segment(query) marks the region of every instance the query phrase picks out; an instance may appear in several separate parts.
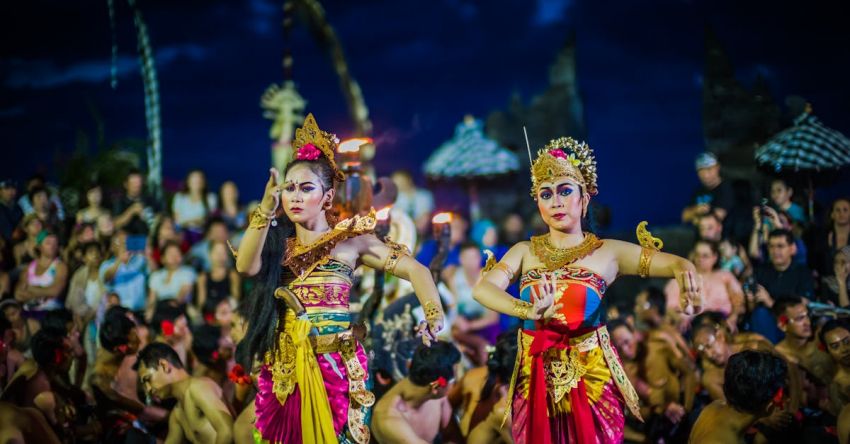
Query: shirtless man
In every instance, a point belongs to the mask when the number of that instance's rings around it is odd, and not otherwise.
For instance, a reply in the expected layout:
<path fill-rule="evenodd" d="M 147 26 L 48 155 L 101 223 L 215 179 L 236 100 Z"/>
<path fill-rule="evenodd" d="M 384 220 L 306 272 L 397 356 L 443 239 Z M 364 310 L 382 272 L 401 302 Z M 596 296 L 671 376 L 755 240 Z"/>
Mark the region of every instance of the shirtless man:
<path fill-rule="evenodd" d="M 232 442 L 232 426 L 233 420 L 222 398 L 221 388 L 208 378 L 200 377 L 191 377 L 184 368 L 176 352 L 168 344 L 152 343 L 144 348 L 139 354 L 136 368 L 145 393 L 152 398 L 163 399 L 175 398 L 177 402 L 169 417 L 168 432 L 165 444 L 179 443 L 187 440 L 193 443 L 212 444 L 210 443 L 224 444 Z"/>
<path fill-rule="evenodd" d="M 644 343 L 646 352 L 639 365 L 650 387 L 648 402 L 651 412 L 648 420 L 656 425 L 650 428 L 659 436 L 649 436 L 654 442 L 659 439 L 676 440 L 677 434 L 681 434 L 683 429 L 679 424 L 693 406 L 696 384 L 696 366 L 678 344 L 685 342 L 673 328 L 666 328 L 664 319 L 667 302 L 665 294 L 656 288 L 651 288 L 638 294 L 635 304 L 635 312 L 639 323 L 647 327 Z"/>
<path fill-rule="evenodd" d="M 0 396 L 0 401 L 6 401 L 21 407 L 31 407 L 39 410 L 50 425 L 59 436 L 74 436 L 81 439 L 97 439 L 101 431 L 99 422 L 91 420 L 84 412 L 88 402 L 86 395 L 82 390 L 71 384 L 68 374 L 73 360 L 70 349 L 70 340 L 59 332 L 42 329 L 32 337 L 31 346 L 33 358 L 25 361 L 18 369 Z"/>
<path fill-rule="evenodd" d="M 60 442 L 41 413 L 36 408 L 20 408 L 12 404 L 4 402 L 0 402 L 0 444 L 23 444 L 30 443 L 59 444 Z"/>
<path fill-rule="evenodd" d="M 514 328 L 499 335 L 494 350 L 489 353 L 486 366 L 476 367 L 466 372 L 458 384 L 455 384 L 449 392 L 448 399 L 453 408 L 461 413 L 459 426 L 463 436 L 468 436 L 475 427 L 489 416 L 497 404 L 507 404 L 503 402 L 506 397 L 515 365 L 518 344 L 517 339 L 518 330 Z M 492 444 L 498 441 L 498 429 L 495 439 L 487 441 Z M 505 429 L 506 436 L 510 436 L 510 429 Z M 497 423 L 500 427 L 502 422 L 500 417 Z"/>
<path fill-rule="evenodd" d="M 168 301 L 164 301 L 157 304 L 152 320 L 152 330 L 155 336 L 151 342 L 159 342 L 170 346 L 179 356 L 180 362 L 185 363 L 189 367 L 193 367 L 188 359 L 190 358 L 189 353 L 192 343 L 192 336 L 188 321 L 185 313 L 181 308 L 174 306 Z"/>
<path fill-rule="evenodd" d="M 703 323 L 694 327 L 693 336 L 693 344 L 702 362 L 703 372 L 701 383 L 706 389 L 713 400 L 720 400 L 724 399 L 723 387 L 725 367 L 730 356 L 736 353 L 746 350 L 755 350 L 767 352 L 775 352 L 772 344 L 760 335 L 752 333 L 740 333 L 736 335 L 732 335 L 724 324 Z"/>
<path fill-rule="evenodd" d="M 826 352 L 819 350 L 817 342 L 814 337 L 808 310 L 804 300 L 798 297 L 784 297 L 776 300 L 773 307 L 777 318 L 777 325 L 785 334 L 785 339 L 776 345 L 776 350 L 788 361 L 804 369 L 816 379 L 815 386 L 827 387 L 835 373 L 835 367 L 830 357 Z"/>
<path fill-rule="evenodd" d="M 829 393 L 833 411 L 837 414 L 844 407 L 850 405 L 850 324 L 845 320 L 830 320 L 821 328 L 820 335 L 820 340 L 823 345 L 835 363 L 837 368 L 837 372 L 829 387 Z"/>
<path fill-rule="evenodd" d="M 622 361 L 622 365 L 640 400 L 640 410 L 642 417 L 649 417 L 651 413 L 649 405 L 649 396 L 652 390 L 646 380 L 643 367 L 638 360 L 639 350 L 639 341 L 638 336 L 631 325 L 622 319 L 609 320 L 607 325 L 612 341 Z M 627 441 L 634 442 L 646 442 L 642 424 L 626 410 L 626 422 L 624 436 Z"/>
<path fill-rule="evenodd" d="M 436 342 L 429 347 L 422 345 L 416 350 L 412 359 L 409 375 L 394 386 L 375 405 L 372 426 L 373 437 L 381 444 L 423 444 L 432 443 L 441 431 L 447 428 L 452 418 L 452 410 L 446 397 L 455 376 L 455 365 L 460 361 L 460 353 L 452 344 L 445 342 Z"/>
<path fill-rule="evenodd" d="M 138 399 L 137 390 L 138 375 L 133 369 L 140 344 L 136 324 L 130 319 L 128 310 L 119 306 L 108 309 L 100 328 L 99 337 L 101 349 L 97 356 L 90 379 L 90 383 L 97 405 L 97 412 L 104 426 L 106 443 L 122 437 L 113 434 L 131 433 L 135 436 L 147 432 L 128 423 L 126 412 L 146 424 L 161 423 L 168 415 L 167 410 L 154 406 L 147 406 Z"/>
<path fill-rule="evenodd" d="M 716 400 L 704 409 L 697 420 L 690 434 L 689 443 L 710 444 L 744 443 L 744 433 L 759 419 L 768 417 L 776 410 L 781 408 L 787 373 L 787 364 L 779 357 L 770 353 L 747 350 L 731 356 L 726 366 L 723 388 L 726 400 Z"/>
<path fill-rule="evenodd" d="M 764 337 L 753 333 L 740 333 L 734 336 L 730 334 L 725 323 L 715 324 L 706 322 L 696 326 L 693 335 L 693 343 L 702 362 L 703 372 L 702 383 L 712 400 L 719 401 L 725 401 L 724 382 L 727 374 L 726 369 L 731 356 L 742 351 L 756 351 L 773 354 L 780 358 L 784 359 Z M 775 409 L 769 417 L 760 419 L 759 424 L 764 427 L 761 431 L 772 435 L 780 434 L 788 430 L 793 420 L 792 413 L 798 410 L 802 402 L 802 375 L 795 365 L 786 363 L 788 377 L 785 384 L 783 403 L 784 407 Z"/>

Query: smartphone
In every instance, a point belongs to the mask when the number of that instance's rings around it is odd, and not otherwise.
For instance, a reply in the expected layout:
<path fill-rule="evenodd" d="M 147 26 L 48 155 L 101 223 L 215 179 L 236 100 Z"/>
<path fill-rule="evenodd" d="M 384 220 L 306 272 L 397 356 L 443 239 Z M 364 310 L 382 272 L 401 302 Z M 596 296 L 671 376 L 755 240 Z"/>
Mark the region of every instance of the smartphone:
<path fill-rule="evenodd" d="M 764 197 L 761 201 L 760 210 L 760 214 L 763 219 L 766 215 L 766 208 L 768 205 L 768 199 Z"/>
<path fill-rule="evenodd" d="M 144 252 L 147 244 L 147 237 L 143 235 L 127 235 L 126 238 L 126 251 L 133 253 L 140 253 Z"/>

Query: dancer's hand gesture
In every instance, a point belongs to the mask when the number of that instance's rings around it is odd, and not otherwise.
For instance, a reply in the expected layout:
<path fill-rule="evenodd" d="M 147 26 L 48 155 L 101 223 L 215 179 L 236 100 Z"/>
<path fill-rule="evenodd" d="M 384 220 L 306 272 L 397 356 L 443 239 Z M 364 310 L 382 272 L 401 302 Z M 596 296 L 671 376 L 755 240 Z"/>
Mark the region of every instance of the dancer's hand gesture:
<path fill-rule="evenodd" d="M 268 214 L 276 211 L 280 201 L 281 190 L 279 185 L 280 179 L 280 174 L 276 168 L 269 168 L 270 176 L 265 188 L 264 194 L 260 204 L 261 211 Z"/>
<path fill-rule="evenodd" d="M 422 320 L 416 328 L 416 335 L 421 337 L 423 344 L 429 347 L 432 342 L 436 342 L 438 333 L 443 329 L 444 319 L 441 317 L 430 321 Z"/>
<path fill-rule="evenodd" d="M 676 273 L 676 279 L 679 285 L 680 305 L 683 313 L 687 315 L 693 315 L 702 311 L 702 277 L 694 271 L 689 270 Z"/>
<path fill-rule="evenodd" d="M 547 280 L 547 276 L 544 272 L 541 279 L 542 285 L 538 287 L 531 287 L 531 300 L 532 298 L 531 320 L 542 320 L 547 323 L 563 306 L 562 303 L 555 304 L 556 287 L 554 278 L 550 276 Z"/>

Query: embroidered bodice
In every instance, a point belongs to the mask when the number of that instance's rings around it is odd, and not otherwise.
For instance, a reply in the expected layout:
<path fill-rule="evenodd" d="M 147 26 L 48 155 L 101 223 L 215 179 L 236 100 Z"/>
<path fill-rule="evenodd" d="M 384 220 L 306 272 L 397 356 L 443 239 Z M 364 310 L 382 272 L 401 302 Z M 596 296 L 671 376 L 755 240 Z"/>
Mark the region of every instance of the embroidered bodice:
<path fill-rule="evenodd" d="M 569 265 L 547 274 L 547 279 L 554 276 L 556 283 L 556 295 L 555 304 L 560 303 L 564 305 L 555 316 L 546 324 L 546 328 L 562 332 L 568 332 L 593 328 L 603 325 L 605 321 L 605 310 L 602 300 L 607 289 L 607 283 L 600 275 L 586 268 L 574 265 Z M 532 269 L 523 274 L 520 281 L 520 298 L 525 301 L 531 302 L 531 291 L 532 287 L 542 288 L 542 269 Z M 523 328 L 530 330 L 537 330 L 539 325 L 534 321 L 524 321 Z"/>
<path fill-rule="evenodd" d="M 306 310 L 306 314 L 311 322 L 318 330 L 319 334 L 335 333 L 347 329 L 350 324 L 349 298 L 353 280 L 353 271 L 349 265 L 334 259 L 330 259 L 323 264 L 318 265 L 303 279 L 296 279 L 284 269 L 283 277 L 288 277 L 286 286 L 294 293 Z"/>

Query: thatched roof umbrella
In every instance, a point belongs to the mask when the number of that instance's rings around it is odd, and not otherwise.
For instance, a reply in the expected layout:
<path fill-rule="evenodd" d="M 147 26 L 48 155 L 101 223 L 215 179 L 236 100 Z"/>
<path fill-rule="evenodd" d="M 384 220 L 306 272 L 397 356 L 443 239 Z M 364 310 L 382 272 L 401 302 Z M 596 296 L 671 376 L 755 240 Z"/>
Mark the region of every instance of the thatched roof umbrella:
<path fill-rule="evenodd" d="M 484 135 L 482 122 L 468 115 L 458 124 L 453 137 L 444 143 L 429 157 L 424 166 L 424 173 L 433 180 L 462 181 L 468 185 L 470 194 L 470 215 L 473 219 L 477 219 L 479 215 L 476 182 L 482 179 L 488 179 L 515 172 L 519 170 L 519 160 L 516 154 Z"/>
<path fill-rule="evenodd" d="M 809 215 L 813 217 L 813 184 L 816 175 L 823 179 L 825 173 L 833 172 L 850 165 L 850 140 L 841 133 L 823 125 L 817 117 L 813 115 L 811 105 L 806 104 L 802 113 L 794 119 L 793 125 L 777 134 L 755 152 L 755 161 L 763 168 L 775 174 L 781 175 L 806 176 L 809 184 Z"/>

